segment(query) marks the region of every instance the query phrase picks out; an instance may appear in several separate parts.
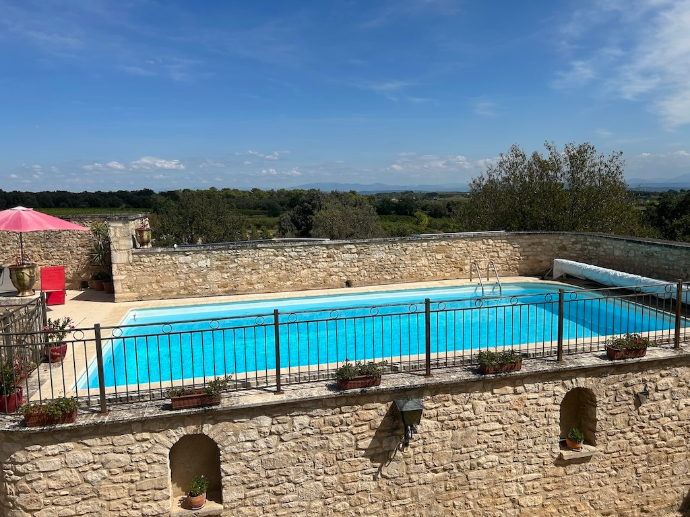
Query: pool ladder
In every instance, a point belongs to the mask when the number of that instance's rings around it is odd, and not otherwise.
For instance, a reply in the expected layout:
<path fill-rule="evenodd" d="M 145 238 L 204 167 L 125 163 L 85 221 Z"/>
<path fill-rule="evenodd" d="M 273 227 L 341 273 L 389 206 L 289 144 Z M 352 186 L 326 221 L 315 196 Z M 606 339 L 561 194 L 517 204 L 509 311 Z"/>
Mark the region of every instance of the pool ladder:
<path fill-rule="evenodd" d="M 489 260 L 486 267 L 487 271 L 487 281 L 491 280 L 490 279 L 490 274 L 492 269 L 493 270 L 499 289 L 499 294 L 502 294 L 502 286 L 500 278 L 494 260 Z M 485 294 L 485 290 L 479 265 L 477 261 L 471 261 L 470 278 L 471 282 L 473 278 L 473 272 L 476 270 L 482 291 L 482 296 L 486 295 Z"/>

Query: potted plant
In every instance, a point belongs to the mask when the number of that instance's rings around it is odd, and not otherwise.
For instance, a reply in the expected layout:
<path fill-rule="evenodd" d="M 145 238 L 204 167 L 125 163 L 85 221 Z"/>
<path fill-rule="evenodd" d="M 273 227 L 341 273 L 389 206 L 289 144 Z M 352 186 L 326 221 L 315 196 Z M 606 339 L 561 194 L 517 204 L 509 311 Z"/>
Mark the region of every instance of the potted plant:
<path fill-rule="evenodd" d="M 109 274 L 105 273 L 101 273 L 101 280 L 103 289 L 106 294 L 112 294 L 114 293 L 114 289 L 113 285 L 112 278 Z"/>
<path fill-rule="evenodd" d="M 489 350 L 478 352 L 478 360 L 481 374 L 488 374 L 501 372 L 516 371 L 520 370 L 522 365 L 522 356 L 516 351 L 511 349 L 509 350 L 498 351 L 494 352 Z"/>
<path fill-rule="evenodd" d="M 151 237 L 151 229 L 147 222 L 143 222 L 141 225 L 135 228 L 136 240 L 140 248 L 146 248 L 150 247 Z"/>
<path fill-rule="evenodd" d="M 47 426 L 74 422 L 77 416 L 78 402 L 72 398 L 60 397 L 44 404 L 32 403 L 28 403 L 21 406 L 20 411 L 23 415 L 27 427 Z"/>
<path fill-rule="evenodd" d="M 47 342 L 46 347 L 46 356 L 50 362 L 59 362 L 63 360 L 66 355 L 67 349 L 67 345 L 64 341 L 66 337 L 74 328 L 71 317 L 57 318 L 54 320 L 48 318 L 47 324 L 42 328 L 46 335 Z"/>
<path fill-rule="evenodd" d="M 111 243 L 109 235 L 108 226 L 105 221 L 94 222 L 91 226 L 91 230 L 94 241 L 93 247 L 90 256 L 91 263 L 99 269 L 92 277 L 93 286 L 95 290 L 104 290 L 103 282 L 108 281 L 112 278 L 111 271 Z"/>
<path fill-rule="evenodd" d="M 360 362 L 353 364 L 346 359 L 343 365 L 336 369 L 335 374 L 339 389 L 344 390 L 376 386 L 380 385 L 383 369 L 387 363 L 384 361 L 379 363 L 373 362 L 366 363 Z"/>
<path fill-rule="evenodd" d="M 14 413 L 21 405 L 23 401 L 23 392 L 22 388 L 17 386 L 17 381 L 16 372 L 13 366 L 12 360 L 8 358 L 0 367 L 0 412 L 5 413 Z"/>
<path fill-rule="evenodd" d="M 195 510 L 203 508 L 206 502 L 206 492 L 209 485 L 209 481 L 204 474 L 192 478 L 188 495 L 186 501 L 190 509 Z"/>
<path fill-rule="evenodd" d="M 569 449 L 574 450 L 581 450 L 584 440 L 584 436 L 582 432 L 577 428 L 572 428 L 566 437 L 566 444 Z"/>
<path fill-rule="evenodd" d="M 15 255 L 15 264 L 9 266 L 10 272 L 10 278 L 11 282 L 18 292 L 16 296 L 21 297 L 32 296 L 34 293 L 33 289 L 37 276 L 37 264 L 33 261 L 32 256 L 22 250 L 19 255 Z"/>
<path fill-rule="evenodd" d="M 639 334 L 633 334 L 627 333 L 623 336 L 606 341 L 607 358 L 614 360 L 645 356 L 648 347 L 655 343 L 649 339 Z"/>
<path fill-rule="evenodd" d="M 168 389 L 167 395 L 171 398 L 172 406 L 173 410 L 219 405 L 221 393 L 228 389 L 228 384 L 231 378 L 227 375 L 226 377 L 215 379 L 211 381 L 205 386 L 200 388 L 190 387 L 175 387 Z"/>

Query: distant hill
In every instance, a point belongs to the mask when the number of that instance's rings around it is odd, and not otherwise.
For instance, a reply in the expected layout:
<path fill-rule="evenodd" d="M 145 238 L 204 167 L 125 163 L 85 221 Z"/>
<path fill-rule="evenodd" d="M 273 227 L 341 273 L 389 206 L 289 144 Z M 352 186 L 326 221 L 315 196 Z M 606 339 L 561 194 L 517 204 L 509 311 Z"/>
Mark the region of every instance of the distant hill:
<path fill-rule="evenodd" d="M 327 183 L 326 183 L 315 183 L 291 187 L 294 189 L 317 189 L 325 192 L 329 192 L 334 190 L 347 192 L 348 191 L 355 191 L 362 194 L 368 194 L 390 192 L 403 192 L 407 191 L 420 192 L 465 192 L 469 191 L 469 187 L 465 184 L 422 185 L 389 185 L 380 183 L 370 184 Z"/>
<path fill-rule="evenodd" d="M 690 173 L 673 178 L 659 178 L 651 179 L 631 178 L 626 180 L 630 189 L 652 190 L 661 191 L 669 190 L 690 189 Z"/>

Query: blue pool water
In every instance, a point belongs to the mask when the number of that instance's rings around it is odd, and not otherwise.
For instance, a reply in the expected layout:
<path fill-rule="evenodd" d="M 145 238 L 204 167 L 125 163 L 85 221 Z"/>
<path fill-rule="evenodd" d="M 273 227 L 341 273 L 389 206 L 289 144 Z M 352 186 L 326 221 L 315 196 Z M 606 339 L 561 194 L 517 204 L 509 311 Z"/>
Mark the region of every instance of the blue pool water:
<path fill-rule="evenodd" d="M 425 353 L 425 297 L 431 300 L 430 328 L 432 353 L 437 356 L 458 351 L 473 352 L 495 346 L 539 344 L 555 341 L 557 337 L 558 290 L 562 284 L 521 283 L 504 285 L 500 296 L 496 286 L 487 286 L 483 297 L 478 286 L 319 296 L 131 311 L 104 347 L 106 386 L 144 385 L 227 374 L 244 375 L 276 368 L 274 309 L 279 310 L 278 321 L 281 367 L 302 367 L 341 362 L 345 360 L 386 360 L 394 362 Z M 640 305 L 584 293 L 566 294 L 564 339 L 590 339 L 613 334 L 670 330 L 675 322 L 667 315 Z M 99 386 L 94 363 L 77 383 L 80 389 Z"/>

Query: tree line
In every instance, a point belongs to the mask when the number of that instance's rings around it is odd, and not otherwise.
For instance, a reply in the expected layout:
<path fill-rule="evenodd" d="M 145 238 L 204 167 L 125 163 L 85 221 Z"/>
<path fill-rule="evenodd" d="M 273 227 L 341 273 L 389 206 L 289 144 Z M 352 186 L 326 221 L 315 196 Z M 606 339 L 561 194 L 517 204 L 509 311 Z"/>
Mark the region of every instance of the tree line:
<path fill-rule="evenodd" d="M 544 154 L 536 151 L 529 155 L 516 144 L 470 183 L 468 193 L 431 192 L 427 193 L 402 192 L 364 195 L 354 192 L 324 192 L 317 190 L 241 190 L 237 189 L 177 190 L 157 193 L 149 189 L 109 192 L 0 192 L 0 209 L 21 205 L 46 210 L 139 210 L 149 212 L 155 245 L 206 243 L 282 237 L 321 237 L 333 239 L 368 238 L 428 233 L 493 230 L 520 231 L 580 231 L 651 237 L 690 242 L 690 192 L 667 192 L 643 198 L 629 189 L 624 179 L 624 162 L 620 152 L 602 156 L 590 143 L 564 145 L 563 150 L 547 141 Z"/>

